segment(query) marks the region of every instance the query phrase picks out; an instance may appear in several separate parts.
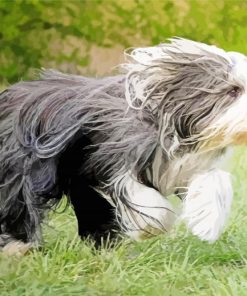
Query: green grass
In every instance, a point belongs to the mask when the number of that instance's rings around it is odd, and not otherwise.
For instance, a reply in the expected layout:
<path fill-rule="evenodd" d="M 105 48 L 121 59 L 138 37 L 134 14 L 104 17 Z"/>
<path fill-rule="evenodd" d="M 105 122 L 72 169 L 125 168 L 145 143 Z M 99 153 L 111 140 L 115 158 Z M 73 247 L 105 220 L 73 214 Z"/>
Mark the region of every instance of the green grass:
<path fill-rule="evenodd" d="M 156 238 L 143 242 L 133 242 L 127 239 L 111 247 L 107 244 L 99 250 L 95 250 L 89 241 L 80 241 L 76 234 L 76 222 L 71 209 L 61 214 L 54 214 L 45 229 L 45 246 L 40 250 L 34 250 L 24 257 L 7 257 L 2 254 L 0 256 L 0 296 L 25 295 L 35 296 L 48 295 L 90 295 L 94 296 L 101 295 L 153 295 L 157 296 L 180 295 L 247 295 L 247 270 L 246 266 L 247 250 L 247 185 L 246 181 L 247 171 L 246 165 L 247 161 L 247 151 L 241 148 L 236 151 L 231 164 L 235 193 L 231 217 L 225 232 L 216 244 L 210 244 L 200 241 L 187 232 L 182 225 L 168 235 Z"/>

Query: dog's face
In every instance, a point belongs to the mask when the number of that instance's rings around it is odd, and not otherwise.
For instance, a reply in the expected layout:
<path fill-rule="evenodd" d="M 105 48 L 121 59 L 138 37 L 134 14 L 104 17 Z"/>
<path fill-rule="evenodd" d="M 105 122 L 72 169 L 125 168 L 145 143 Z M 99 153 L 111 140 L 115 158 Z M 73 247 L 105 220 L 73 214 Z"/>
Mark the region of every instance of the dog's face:
<path fill-rule="evenodd" d="M 231 60 L 232 64 L 229 70 L 228 79 L 229 83 L 233 86 L 228 95 L 234 99 L 231 104 L 215 117 L 213 121 L 209 123 L 208 127 L 205 129 L 204 134 L 209 137 L 205 143 L 213 148 L 219 146 L 225 146 L 233 144 L 247 144 L 247 61 L 247 57 L 238 53 L 230 52 L 227 53 Z"/>
<path fill-rule="evenodd" d="M 189 145 L 196 144 L 197 149 L 208 150 L 225 147 L 229 145 L 247 143 L 247 58 L 242 54 L 231 52 L 226 52 L 216 47 L 183 39 L 172 39 L 170 43 L 154 47 L 136 49 L 127 55 L 130 63 L 125 65 L 128 71 L 126 82 L 126 97 L 129 104 L 132 108 L 140 109 L 147 108 L 156 116 L 160 134 L 160 141 L 166 151 L 173 150 L 182 145 Z"/>

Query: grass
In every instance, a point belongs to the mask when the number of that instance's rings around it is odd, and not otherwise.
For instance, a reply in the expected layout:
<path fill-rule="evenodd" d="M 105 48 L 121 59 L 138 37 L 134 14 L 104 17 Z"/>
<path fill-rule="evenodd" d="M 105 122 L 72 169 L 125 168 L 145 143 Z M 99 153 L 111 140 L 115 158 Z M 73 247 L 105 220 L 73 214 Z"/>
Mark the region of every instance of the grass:
<path fill-rule="evenodd" d="M 143 242 L 133 242 L 126 239 L 111 247 L 109 242 L 99 250 L 95 250 L 89 241 L 80 241 L 76 234 L 76 222 L 71 208 L 61 214 L 54 214 L 45 229 L 45 246 L 40 250 L 34 250 L 23 257 L 7 257 L 2 254 L 0 256 L 0 296 L 23 295 L 27 296 L 56 295 L 83 295 L 90 296 L 147 295 L 164 296 L 173 295 L 177 296 L 184 295 L 223 295 L 246 295 L 247 287 L 247 211 L 246 206 L 247 184 L 246 180 L 247 172 L 247 150 L 240 148 L 235 153 L 231 165 L 235 194 L 231 217 L 225 232 L 216 244 L 210 244 L 200 241 L 187 232 L 181 225 L 168 235 L 156 238 Z"/>

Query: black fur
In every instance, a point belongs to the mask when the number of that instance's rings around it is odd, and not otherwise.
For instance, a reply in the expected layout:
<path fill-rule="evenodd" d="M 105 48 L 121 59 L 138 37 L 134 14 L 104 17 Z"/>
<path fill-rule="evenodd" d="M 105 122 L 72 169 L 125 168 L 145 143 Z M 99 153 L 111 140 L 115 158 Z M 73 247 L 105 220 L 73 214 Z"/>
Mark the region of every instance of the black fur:
<path fill-rule="evenodd" d="M 131 110 L 126 116 L 127 105 L 124 95 L 124 78 L 119 76 L 102 79 L 92 79 L 52 72 L 47 72 L 42 80 L 27 82 L 21 82 L 4 91 L 0 96 L 0 148 L 1 152 L 0 159 L 0 230 L 1 238 L 0 242 L 2 246 L 8 242 L 10 237 L 26 242 L 40 240 L 41 234 L 41 226 L 46 210 L 53 208 L 64 194 L 69 197 L 74 207 L 79 226 L 79 233 L 82 237 L 92 234 L 98 239 L 108 233 L 114 227 L 116 214 L 113 208 L 93 187 L 100 187 L 121 171 L 125 172 L 134 166 L 141 171 L 140 162 L 145 165 L 152 154 L 157 141 L 151 142 L 147 134 L 152 134 L 151 139 L 155 138 L 155 132 L 149 133 L 150 129 L 149 124 L 145 123 L 145 119 L 138 119 Z M 114 204 L 113 188 L 109 186 L 103 186 L 105 194 L 110 194 Z M 134 131 L 139 128 L 143 133 L 139 134 Z M 144 144 L 142 152 L 139 147 Z"/>
<path fill-rule="evenodd" d="M 99 186 L 99 182 L 92 175 L 91 177 L 83 173 L 83 168 L 88 156 L 85 148 L 90 146 L 90 142 L 87 137 L 83 136 L 81 130 L 75 137 L 74 141 L 70 143 L 59 159 L 58 166 L 58 174 L 57 179 L 62 192 L 69 197 L 74 208 L 78 223 L 78 230 L 81 237 L 92 235 L 97 242 L 100 242 L 102 236 L 105 237 L 110 233 L 114 226 L 114 212 L 113 208 L 108 201 L 107 201 L 91 186 L 95 187 Z"/>

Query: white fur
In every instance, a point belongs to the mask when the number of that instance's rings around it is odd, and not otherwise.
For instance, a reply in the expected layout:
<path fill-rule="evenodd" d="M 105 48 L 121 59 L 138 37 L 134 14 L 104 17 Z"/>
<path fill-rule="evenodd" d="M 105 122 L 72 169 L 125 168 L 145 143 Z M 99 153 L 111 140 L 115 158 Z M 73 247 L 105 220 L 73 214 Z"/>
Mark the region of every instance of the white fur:
<path fill-rule="evenodd" d="M 127 235 L 136 240 L 138 240 L 169 231 L 176 219 L 176 215 L 171 205 L 167 199 L 162 196 L 159 192 L 154 189 L 147 187 L 133 179 L 129 176 L 125 183 L 126 189 L 128 193 L 129 201 L 131 205 L 136 211 L 131 211 L 127 208 L 121 210 L 121 217 L 123 225 L 128 228 Z"/>
<path fill-rule="evenodd" d="M 200 239 L 212 242 L 218 239 L 223 230 L 225 223 L 230 211 L 231 203 L 233 194 L 229 174 L 220 170 L 214 169 L 195 177 L 189 185 L 188 192 L 184 202 L 184 208 L 182 217 L 186 222 L 188 227 L 194 235 L 197 235 Z"/>
<path fill-rule="evenodd" d="M 133 66 L 133 61 L 136 62 L 135 67 L 141 67 L 141 65 L 151 65 L 155 59 L 161 59 L 163 58 L 168 59 L 172 59 L 168 53 L 168 49 L 172 52 L 179 52 L 192 53 L 196 55 L 210 54 L 211 53 L 220 56 L 225 59 L 230 63 L 232 62 L 230 57 L 224 50 L 217 47 L 213 45 L 209 45 L 202 43 L 182 38 L 170 38 L 171 45 L 167 44 L 167 43 L 156 46 L 151 47 L 137 48 L 133 49 L 129 54 L 128 50 L 125 54 L 126 59 L 132 61 L 131 65 L 126 66 L 132 68 Z"/>
<path fill-rule="evenodd" d="M 3 247 L 2 252 L 4 255 L 9 256 L 20 256 L 24 255 L 33 247 L 32 243 L 25 243 L 21 241 L 15 240 L 8 243 L 8 244 Z"/>

